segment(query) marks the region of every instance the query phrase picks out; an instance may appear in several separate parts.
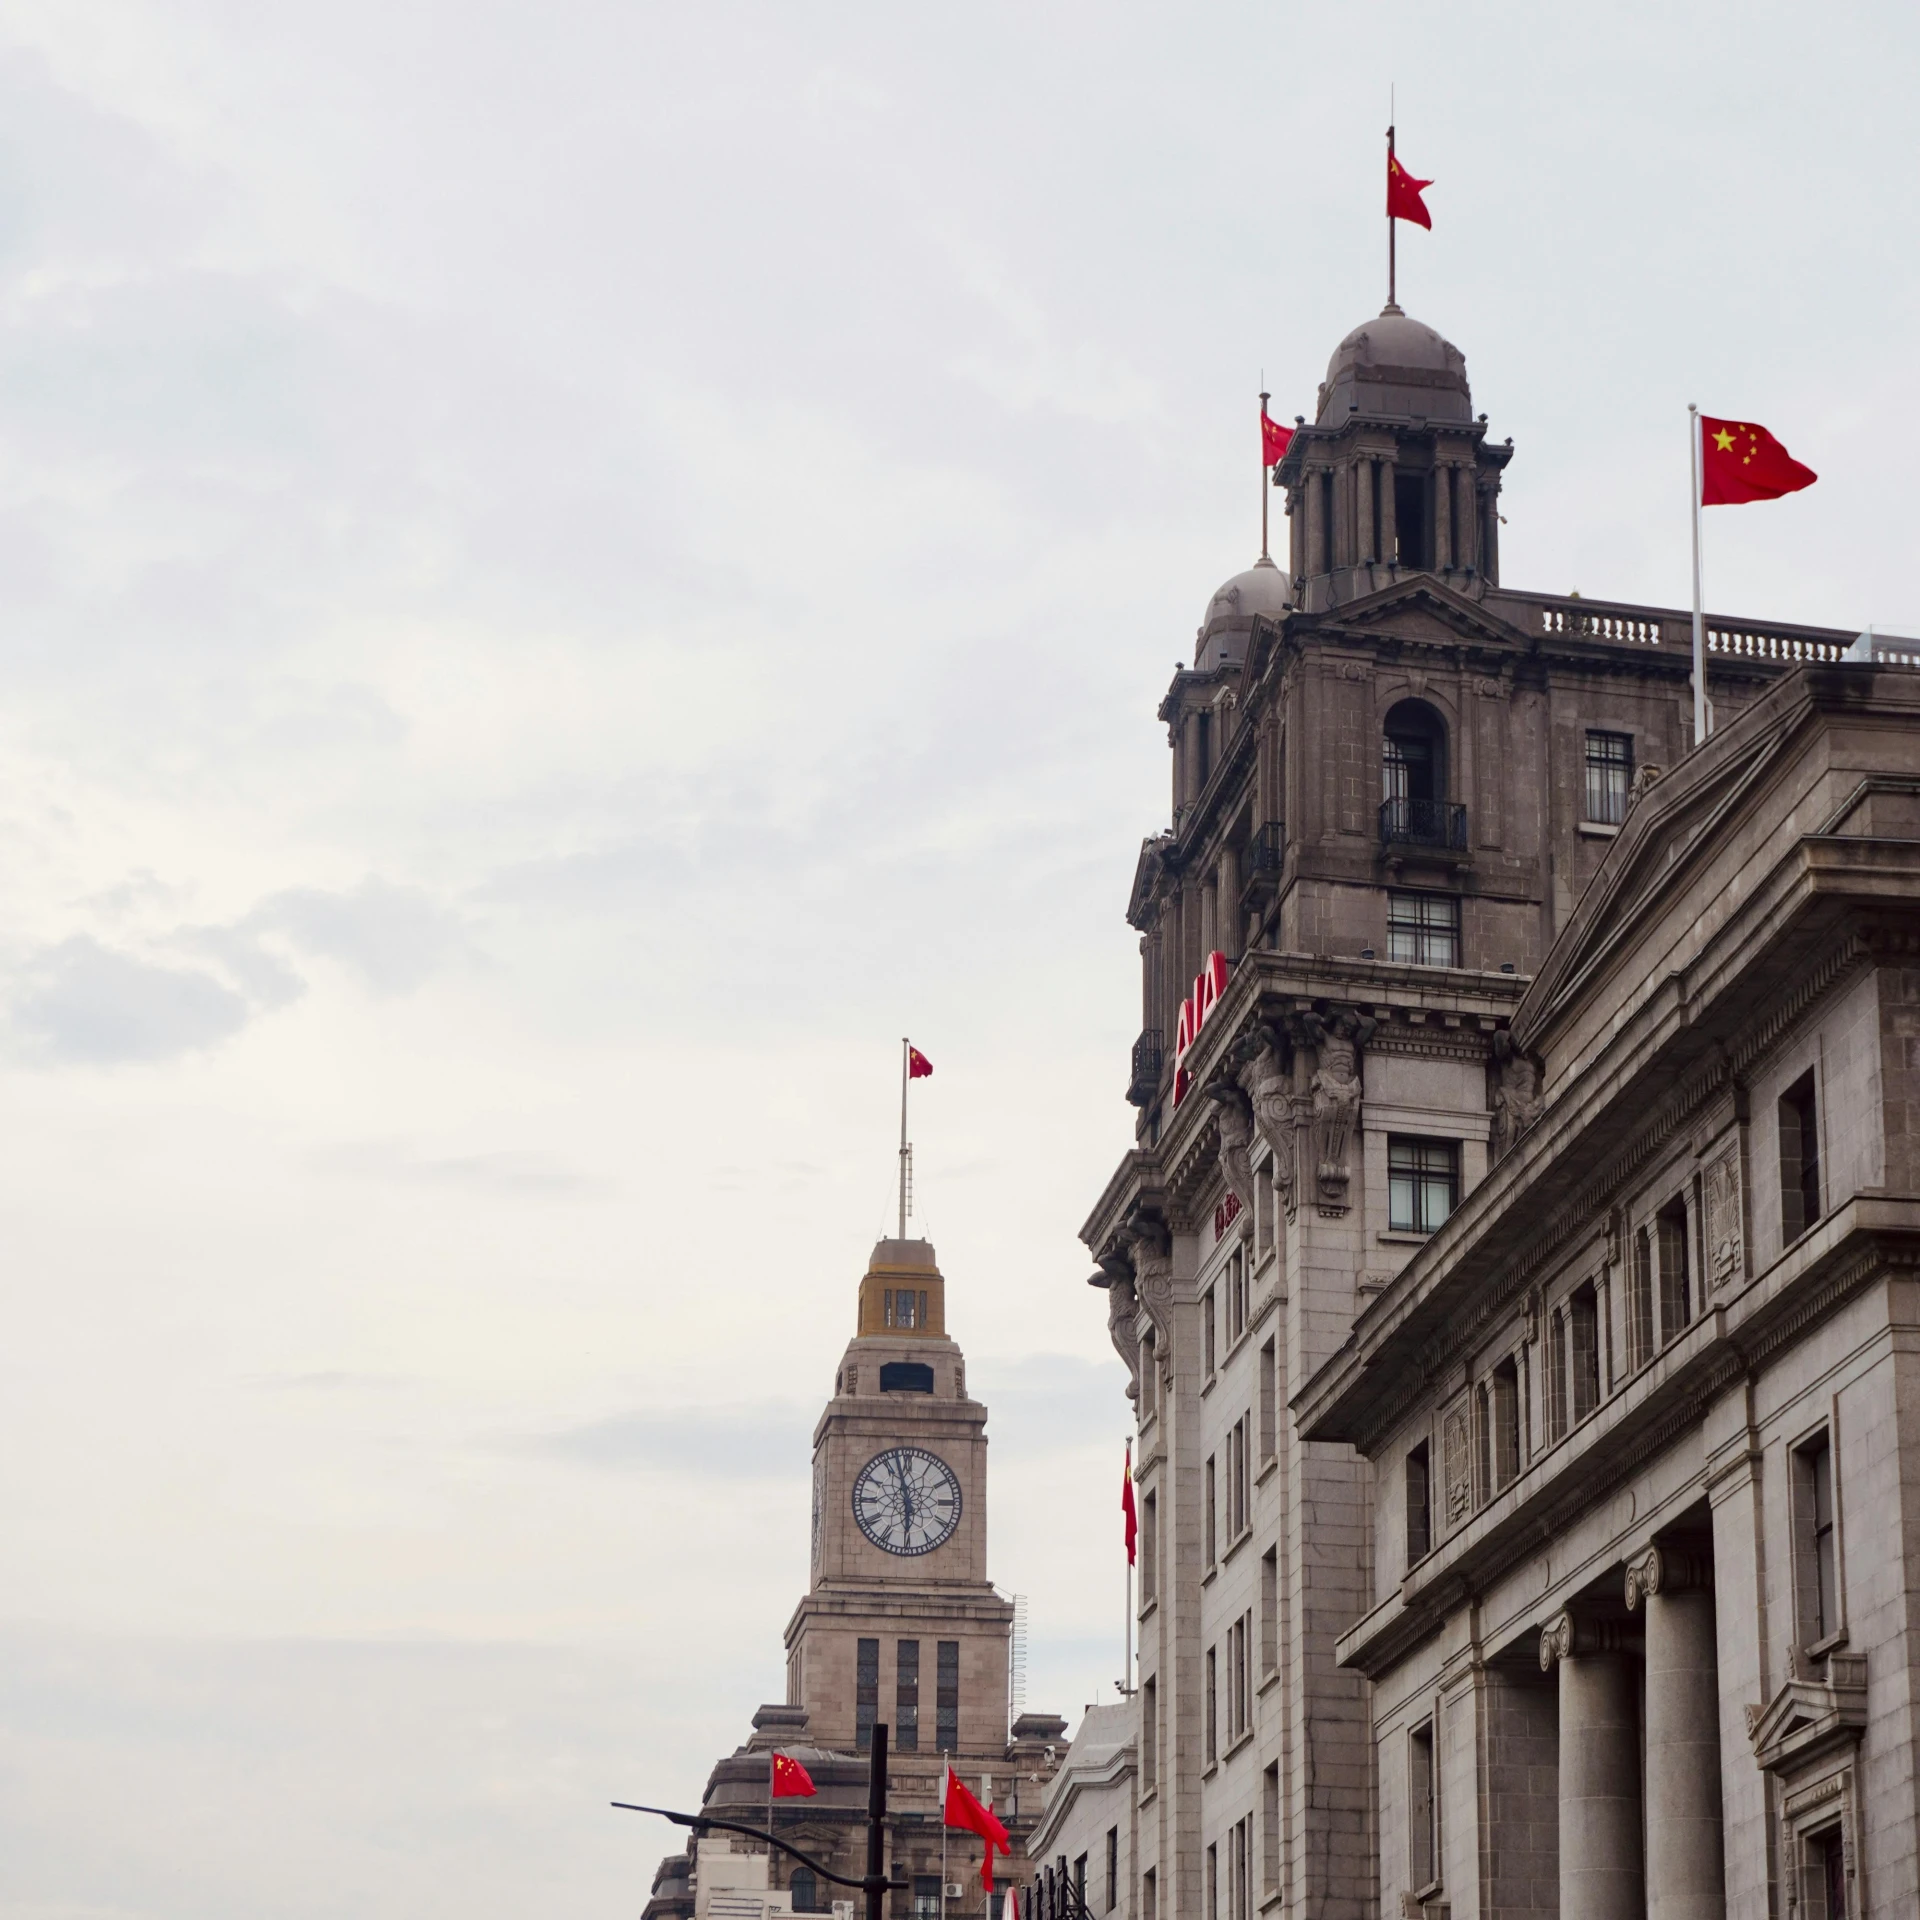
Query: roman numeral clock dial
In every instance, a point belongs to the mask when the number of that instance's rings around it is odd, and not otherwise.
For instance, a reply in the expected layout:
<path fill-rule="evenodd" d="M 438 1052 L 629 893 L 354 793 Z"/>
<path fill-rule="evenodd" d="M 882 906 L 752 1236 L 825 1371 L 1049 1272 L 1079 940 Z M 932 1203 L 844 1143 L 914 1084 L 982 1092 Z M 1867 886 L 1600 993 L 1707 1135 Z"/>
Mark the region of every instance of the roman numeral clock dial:
<path fill-rule="evenodd" d="M 863 1534 L 884 1552 L 913 1558 L 938 1548 L 954 1533 L 961 1515 L 962 1499 L 959 1481 L 944 1461 L 921 1447 L 895 1447 L 874 1456 L 859 1473 L 852 1490 L 853 1513 Z"/>

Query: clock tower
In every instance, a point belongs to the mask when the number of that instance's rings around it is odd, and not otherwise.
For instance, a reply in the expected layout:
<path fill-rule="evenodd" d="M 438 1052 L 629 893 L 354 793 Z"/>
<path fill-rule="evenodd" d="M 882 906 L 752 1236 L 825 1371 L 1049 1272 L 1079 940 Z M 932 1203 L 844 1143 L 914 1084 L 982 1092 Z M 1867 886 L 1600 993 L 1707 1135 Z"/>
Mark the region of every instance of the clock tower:
<path fill-rule="evenodd" d="M 944 1280 L 925 1240 L 889 1239 L 878 1243 L 859 1289 L 857 1323 L 814 1435 L 811 1580 L 787 1627 L 788 1703 L 806 1709 L 810 1739 L 846 1751 L 866 1751 L 876 1721 L 888 1724 L 893 1753 L 953 1754 L 960 1772 L 1004 1763 L 1008 1739 L 1008 1671 L 1013 1607 L 992 1588 L 986 1574 L 986 1408 L 967 1394 L 964 1356 L 946 1332 Z"/>

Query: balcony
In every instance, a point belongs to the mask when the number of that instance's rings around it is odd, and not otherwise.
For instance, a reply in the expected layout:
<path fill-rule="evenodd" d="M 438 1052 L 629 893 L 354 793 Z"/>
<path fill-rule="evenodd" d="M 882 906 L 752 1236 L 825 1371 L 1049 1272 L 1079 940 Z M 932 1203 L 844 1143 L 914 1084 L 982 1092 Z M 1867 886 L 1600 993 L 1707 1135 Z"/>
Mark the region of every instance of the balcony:
<path fill-rule="evenodd" d="M 1468 847 L 1467 810 L 1464 804 L 1396 796 L 1382 801 L 1379 815 L 1381 847 L 1410 846 L 1464 853 Z"/>
<path fill-rule="evenodd" d="M 1132 1048 L 1130 1077 L 1126 1096 L 1130 1104 L 1143 1108 L 1150 1104 L 1157 1092 L 1163 1064 L 1163 1038 L 1161 1030 L 1147 1029 L 1138 1037 Z"/>

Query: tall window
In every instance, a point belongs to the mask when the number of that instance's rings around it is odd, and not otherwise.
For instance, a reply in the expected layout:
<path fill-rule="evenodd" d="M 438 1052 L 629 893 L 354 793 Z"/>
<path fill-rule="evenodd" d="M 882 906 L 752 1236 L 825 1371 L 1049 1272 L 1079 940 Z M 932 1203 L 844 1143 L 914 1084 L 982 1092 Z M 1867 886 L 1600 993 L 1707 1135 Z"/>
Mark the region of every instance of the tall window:
<path fill-rule="evenodd" d="M 1521 1432 L 1518 1371 L 1515 1361 L 1508 1358 L 1494 1369 L 1491 1384 L 1491 1403 L 1493 1487 L 1505 1488 L 1519 1473 Z"/>
<path fill-rule="evenodd" d="M 1576 1423 L 1588 1417 L 1599 1405 L 1599 1336 L 1596 1290 L 1589 1284 L 1578 1288 L 1569 1300 L 1567 1321 L 1569 1350 L 1568 1363 L 1572 1396 L 1571 1417 Z"/>
<path fill-rule="evenodd" d="M 1275 1457 L 1277 1442 L 1277 1348 L 1275 1339 L 1268 1339 L 1261 1348 L 1259 1370 L 1259 1448 L 1263 1463 Z"/>
<path fill-rule="evenodd" d="M 1647 1228 L 1643 1225 L 1635 1233 L 1632 1249 L 1628 1304 L 1629 1336 L 1631 1364 L 1636 1370 L 1650 1360 L 1655 1349 L 1653 1284 L 1651 1238 Z"/>
<path fill-rule="evenodd" d="M 1836 1552 L 1832 1449 L 1829 1434 L 1824 1432 L 1795 1451 L 1797 1560 L 1802 1645 L 1813 1646 L 1838 1631 L 1840 1623 Z"/>
<path fill-rule="evenodd" d="M 918 1687 L 920 1643 L 916 1640 L 901 1640 L 897 1644 L 896 1716 L 894 1741 L 896 1750 L 905 1752 L 918 1750 Z"/>
<path fill-rule="evenodd" d="M 1455 1142 L 1390 1136 L 1388 1143 L 1389 1226 L 1391 1230 L 1426 1233 L 1437 1230 L 1449 1216 L 1458 1200 L 1458 1150 Z"/>
<path fill-rule="evenodd" d="M 856 1746 L 859 1751 L 868 1751 L 872 1743 L 872 1730 L 877 1718 L 879 1683 L 879 1640 L 875 1638 L 860 1638 L 857 1643 L 856 1680 Z"/>
<path fill-rule="evenodd" d="M 1437 798 L 1438 771 L 1434 740 L 1431 732 L 1411 726 L 1387 731 L 1383 744 L 1383 799 L 1429 803 Z"/>
<path fill-rule="evenodd" d="M 1409 1878 L 1415 1891 L 1430 1887 L 1438 1877 L 1437 1813 L 1433 1722 L 1429 1721 L 1412 1730 L 1409 1736 Z"/>
<path fill-rule="evenodd" d="M 1278 1761 L 1268 1764 L 1263 1773 L 1261 1811 L 1262 1829 L 1261 1840 L 1263 1893 L 1270 1896 L 1278 1894 L 1281 1885 L 1280 1862 L 1280 1838 L 1281 1832 L 1279 1774 Z"/>
<path fill-rule="evenodd" d="M 1201 1300 L 1203 1378 L 1211 1379 L 1215 1373 L 1217 1366 L 1216 1335 L 1216 1308 L 1215 1289 L 1209 1288 Z"/>
<path fill-rule="evenodd" d="M 1789 1244 L 1819 1219 L 1821 1211 L 1817 1120 L 1813 1072 L 1809 1070 L 1780 1099 L 1778 1108 L 1782 1215 L 1782 1245 Z"/>
<path fill-rule="evenodd" d="M 1409 1569 L 1427 1556 L 1432 1547 L 1432 1515 L 1430 1462 L 1428 1442 L 1422 1441 L 1410 1449 L 1405 1463 L 1407 1560 Z"/>
<path fill-rule="evenodd" d="M 912 1920 L 939 1920 L 942 1907 L 942 1884 L 938 1875 L 915 1874 L 912 1879 Z"/>
<path fill-rule="evenodd" d="M 1143 1787 L 1149 1792 L 1158 1787 L 1158 1745 L 1159 1727 L 1157 1691 L 1157 1677 L 1144 1680 L 1142 1688 L 1142 1745 L 1141 1764 Z"/>
<path fill-rule="evenodd" d="M 1231 1625 L 1228 1636 L 1228 1712 L 1227 1717 L 1229 1742 L 1236 1741 L 1246 1733 L 1251 1723 L 1251 1651 L 1252 1615 L 1249 1611 Z"/>
<path fill-rule="evenodd" d="M 1587 731 L 1585 741 L 1586 820 L 1597 823 L 1618 824 L 1624 820 L 1633 771 L 1632 736 L 1613 732 Z"/>
<path fill-rule="evenodd" d="M 1554 1308 L 1549 1323 L 1549 1362 L 1548 1423 L 1551 1436 L 1555 1439 L 1563 1437 L 1568 1427 L 1568 1381 L 1566 1316 L 1560 1308 Z"/>
<path fill-rule="evenodd" d="M 1229 1920 L 1250 1920 L 1251 1821 L 1244 1817 L 1235 1823 L 1230 1832 L 1229 1891 Z"/>
<path fill-rule="evenodd" d="M 1690 1281 L 1688 1251 L 1688 1225 L 1684 1198 L 1676 1198 L 1661 1209 L 1656 1219 L 1659 1272 L 1660 1340 L 1663 1346 L 1684 1329 L 1691 1317 Z"/>
<path fill-rule="evenodd" d="M 1388 959 L 1400 963 L 1453 967 L 1460 963 L 1460 900 L 1455 896 L 1430 892 L 1392 891 L 1388 892 Z"/>
<path fill-rule="evenodd" d="M 1273 1673 L 1278 1665 L 1278 1561 L 1277 1546 L 1270 1549 L 1262 1556 L 1260 1582 L 1261 1606 L 1261 1670 L 1263 1678 Z"/>
<path fill-rule="evenodd" d="M 958 1750 L 959 1664 L 960 1646 L 958 1640 L 942 1640 L 937 1643 L 937 1746 L 942 1753 L 952 1753 Z"/>
<path fill-rule="evenodd" d="M 1142 1920 L 1159 1920 L 1157 1898 L 1157 1869 L 1149 1868 L 1141 1875 L 1141 1908 Z"/>
<path fill-rule="evenodd" d="M 1244 1252 L 1243 1248 L 1237 1246 L 1230 1255 L 1227 1267 L 1227 1332 L 1229 1348 L 1244 1333 L 1247 1322 L 1248 1294 Z"/>
<path fill-rule="evenodd" d="M 1157 1511 L 1157 1493 L 1149 1490 L 1141 1504 L 1140 1571 L 1142 1602 L 1157 1600 L 1158 1542 Z"/>
<path fill-rule="evenodd" d="M 1250 1524 L 1249 1482 L 1250 1478 L 1250 1416 L 1244 1415 L 1232 1427 L 1228 1439 L 1228 1531 L 1230 1540 L 1238 1538 Z"/>
<path fill-rule="evenodd" d="M 1208 1647 L 1204 1656 L 1204 1729 L 1206 1762 L 1210 1765 L 1217 1761 L 1219 1748 L 1218 1733 L 1218 1656 L 1216 1647 Z"/>
<path fill-rule="evenodd" d="M 796 1913 L 810 1913 L 820 1911 L 816 1877 L 812 1870 L 803 1866 L 795 1869 L 790 1882 L 791 1906 Z"/>
<path fill-rule="evenodd" d="M 1203 1532 L 1204 1564 L 1211 1568 L 1217 1561 L 1217 1456 L 1210 1456 L 1205 1460 L 1203 1476 L 1204 1497 Z"/>
<path fill-rule="evenodd" d="M 885 1325 L 890 1328 L 912 1329 L 926 1327 L 928 1292 L 887 1289 L 884 1293 L 883 1306 Z"/>
<path fill-rule="evenodd" d="M 1207 1920 L 1219 1920 L 1220 1911 L 1219 1894 L 1219 1851 L 1217 1843 L 1207 1845 L 1205 1860 L 1205 1908 Z"/>
<path fill-rule="evenodd" d="M 1106 1839 L 1106 1910 L 1110 1912 L 1118 1905 L 1119 1877 L 1118 1827 L 1108 1828 Z"/>

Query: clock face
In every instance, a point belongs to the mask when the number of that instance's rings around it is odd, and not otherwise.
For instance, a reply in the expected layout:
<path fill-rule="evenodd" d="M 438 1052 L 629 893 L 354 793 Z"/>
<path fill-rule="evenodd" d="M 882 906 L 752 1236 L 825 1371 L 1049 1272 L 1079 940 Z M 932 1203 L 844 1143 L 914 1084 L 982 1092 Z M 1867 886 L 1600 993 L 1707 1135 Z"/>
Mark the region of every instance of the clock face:
<path fill-rule="evenodd" d="M 900 1556 L 919 1556 L 940 1547 L 954 1532 L 961 1516 L 962 1490 L 952 1470 L 934 1454 L 918 1447 L 896 1447 L 876 1455 L 859 1473 L 852 1490 L 853 1513 L 865 1537 L 885 1551 Z"/>

